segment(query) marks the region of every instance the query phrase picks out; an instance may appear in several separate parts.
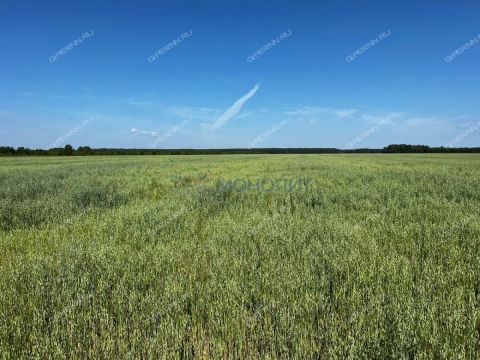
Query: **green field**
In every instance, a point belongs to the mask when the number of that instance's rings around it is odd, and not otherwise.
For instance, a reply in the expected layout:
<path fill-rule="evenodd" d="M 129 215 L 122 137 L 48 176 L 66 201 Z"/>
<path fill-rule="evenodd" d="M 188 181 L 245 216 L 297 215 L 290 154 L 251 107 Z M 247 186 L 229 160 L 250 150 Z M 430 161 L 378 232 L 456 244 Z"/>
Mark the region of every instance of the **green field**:
<path fill-rule="evenodd" d="M 196 358 L 395 359 L 471 359 L 480 358 L 480 155 L 269 155 L 0 158 L 0 357 L 6 359 Z M 255 181 L 269 179 L 295 181 L 308 178 L 308 186 L 259 191 L 255 186 L 243 191 L 218 184 L 239 179 Z"/>

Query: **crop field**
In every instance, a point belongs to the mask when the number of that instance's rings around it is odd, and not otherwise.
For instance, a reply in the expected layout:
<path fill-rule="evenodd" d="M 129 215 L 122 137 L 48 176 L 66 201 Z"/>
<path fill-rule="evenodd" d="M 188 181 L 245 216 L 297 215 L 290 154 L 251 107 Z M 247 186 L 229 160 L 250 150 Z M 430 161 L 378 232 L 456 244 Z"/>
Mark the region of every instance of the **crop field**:
<path fill-rule="evenodd" d="M 270 155 L 23 157 L 0 158 L 0 359 L 101 359 L 105 358 L 192 359 L 284 358 L 299 359 L 472 359 L 480 357 L 480 156 L 454 154 L 378 155 Z"/>

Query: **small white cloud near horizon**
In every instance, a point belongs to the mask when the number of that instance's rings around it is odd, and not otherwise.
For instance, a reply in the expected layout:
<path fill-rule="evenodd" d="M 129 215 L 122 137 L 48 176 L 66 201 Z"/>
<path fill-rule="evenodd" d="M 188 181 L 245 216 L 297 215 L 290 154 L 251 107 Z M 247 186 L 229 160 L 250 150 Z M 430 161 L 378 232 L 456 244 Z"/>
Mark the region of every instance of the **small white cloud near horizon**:
<path fill-rule="evenodd" d="M 246 102 L 256 94 L 260 87 L 258 82 L 249 92 L 241 97 L 230 107 L 226 111 L 221 114 L 213 124 L 208 127 L 213 131 L 218 129 L 224 125 L 237 114 L 238 114 Z"/>
<path fill-rule="evenodd" d="M 161 133 L 158 131 L 150 131 L 142 130 L 135 128 L 131 128 L 130 131 L 134 136 L 141 135 L 147 135 L 152 137 L 156 137 L 160 136 Z"/>

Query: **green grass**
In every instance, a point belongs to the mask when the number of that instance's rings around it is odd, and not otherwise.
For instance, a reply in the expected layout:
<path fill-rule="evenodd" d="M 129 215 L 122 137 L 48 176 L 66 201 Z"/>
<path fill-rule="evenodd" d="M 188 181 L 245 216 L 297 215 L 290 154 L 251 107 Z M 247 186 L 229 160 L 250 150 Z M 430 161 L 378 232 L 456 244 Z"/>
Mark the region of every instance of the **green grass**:
<path fill-rule="evenodd" d="M 194 358 L 283 358 L 473 359 L 480 357 L 480 155 L 274 155 L 0 158 L 0 357 L 5 359 Z M 218 180 L 281 178 L 295 180 L 301 177 L 311 180 L 307 190 L 259 192 L 214 187 Z"/>

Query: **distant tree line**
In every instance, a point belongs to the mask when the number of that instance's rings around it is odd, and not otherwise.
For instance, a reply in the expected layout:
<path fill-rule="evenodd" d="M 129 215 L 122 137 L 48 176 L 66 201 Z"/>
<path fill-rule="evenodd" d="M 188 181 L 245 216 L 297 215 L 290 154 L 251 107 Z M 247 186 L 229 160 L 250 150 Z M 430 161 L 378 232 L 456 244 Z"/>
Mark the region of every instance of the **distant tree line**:
<path fill-rule="evenodd" d="M 40 149 L 31 149 L 23 147 L 14 148 L 9 146 L 0 146 L 0 155 L 16 155 L 23 156 L 27 155 L 32 156 L 61 156 L 84 155 L 95 155 L 95 151 L 87 146 L 82 146 L 75 150 L 71 145 L 67 144 L 64 148 L 53 148 L 48 150 Z"/>
<path fill-rule="evenodd" d="M 316 148 L 280 148 L 224 149 L 132 149 L 110 148 L 101 148 L 93 149 L 88 146 L 81 146 L 75 149 L 68 143 L 64 148 L 40 149 L 31 149 L 23 147 L 16 148 L 8 146 L 0 146 L 0 156 L 75 156 L 98 155 L 188 155 L 243 154 L 323 154 L 346 153 L 480 153 L 480 147 L 465 147 L 459 148 L 437 147 L 431 147 L 424 145 L 392 144 L 387 146 L 382 149 L 370 149 L 366 148 L 356 149 Z"/>
<path fill-rule="evenodd" d="M 431 147 L 424 145 L 419 145 L 397 144 L 393 144 L 383 148 L 382 152 L 385 153 L 480 153 L 480 147 L 461 147 L 457 148 L 443 147 Z"/>

